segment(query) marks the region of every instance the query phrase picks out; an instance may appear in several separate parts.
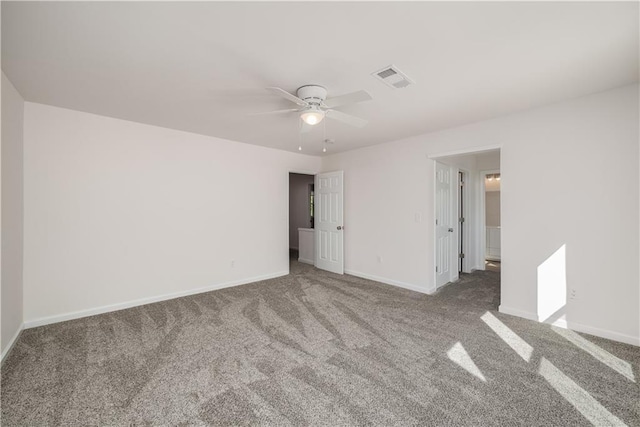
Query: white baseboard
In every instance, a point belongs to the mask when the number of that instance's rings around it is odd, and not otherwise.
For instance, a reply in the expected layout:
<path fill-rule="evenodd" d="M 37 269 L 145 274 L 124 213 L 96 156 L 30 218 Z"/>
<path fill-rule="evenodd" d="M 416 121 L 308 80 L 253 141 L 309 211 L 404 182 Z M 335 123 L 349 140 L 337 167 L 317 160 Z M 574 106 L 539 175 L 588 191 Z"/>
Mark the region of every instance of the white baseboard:
<path fill-rule="evenodd" d="M 345 269 L 344 272 L 347 274 L 366 279 L 390 285 L 399 287 L 421 293 L 426 294 L 431 294 L 435 292 L 435 289 L 426 289 L 410 284 L 390 279 L 372 275 L 352 270 Z"/>
<path fill-rule="evenodd" d="M 302 258 L 298 258 L 298 261 L 304 263 L 308 264 L 315 265 L 315 264 L 314 260 L 310 260 Z"/>
<path fill-rule="evenodd" d="M 497 310 L 501 313 L 508 314 L 514 316 L 520 317 L 538 322 L 540 321 L 537 314 L 516 309 L 504 306 L 502 303 Z"/>
<path fill-rule="evenodd" d="M 535 321 L 540 323 L 544 323 L 567 329 L 592 335 L 637 346 L 640 346 L 640 337 L 636 337 L 624 334 L 591 326 L 569 321 L 568 323 L 565 319 L 560 319 L 550 322 L 541 322 L 538 316 L 534 313 L 524 311 L 507 307 L 500 305 L 498 310 L 499 312 Z"/>
<path fill-rule="evenodd" d="M 153 297 L 139 299 L 131 301 L 103 306 L 90 309 L 56 315 L 25 321 L 24 326 L 25 329 L 86 317 L 111 312 L 134 307 L 177 298 L 221 289 L 236 286 L 252 283 L 284 276 L 288 275 L 289 271 L 283 271 L 275 273 L 222 283 L 186 291 L 182 291 Z"/>
<path fill-rule="evenodd" d="M 20 326 L 12 338 L 4 351 L 2 351 L 0 360 L 0 364 L 4 362 L 6 356 L 10 353 L 18 339 L 24 328 L 24 324 L 21 324 Z"/>
<path fill-rule="evenodd" d="M 439 291 L 445 287 L 456 283 L 460 280 L 460 276 L 456 276 L 455 278 L 449 281 L 444 283 L 439 286 L 436 286 L 434 292 Z"/>
<path fill-rule="evenodd" d="M 549 324 L 562 328 L 568 329 L 600 337 L 633 345 L 640 346 L 640 337 L 636 337 L 611 331 L 582 324 L 569 321 L 568 323 L 565 319 L 558 319 Z"/>

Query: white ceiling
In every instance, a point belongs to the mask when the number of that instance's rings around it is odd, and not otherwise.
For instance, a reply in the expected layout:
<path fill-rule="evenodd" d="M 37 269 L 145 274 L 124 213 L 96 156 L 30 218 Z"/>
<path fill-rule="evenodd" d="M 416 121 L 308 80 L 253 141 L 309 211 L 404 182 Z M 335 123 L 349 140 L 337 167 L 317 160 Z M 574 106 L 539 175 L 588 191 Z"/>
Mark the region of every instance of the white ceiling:
<path fill-rule="evenodd" d="M 279 86 L 291 92 L 303 84 L 319 84 L 328 88 L 330 96 L 365 89 L 375 98 L 371 101 L 347 107 L 343 111 L 371 120 L 365 129 L 355 129 L 334 121 L 327 121 L 327 136 L 336 140 L 329 152 L 343 151 L 501 115 L 636 82 L 639 76 L 638 3 L 575 2 L 561 3 L 453 3 L 383 2 L 369 3 L 305 2 L 297 3 L 67 2 L 2 2 L 2 68 L 26 100 L 297 152 L 297 116 L 246 116 L 250 113 L 295 106 L 262 89 L 268 86 Z M 407 89 L 392 90 L 369 75 L 392 62 L 417 82 Z M 308 135 L 304 146 L 307 153 L 320 154 L 321 128 Z"/>

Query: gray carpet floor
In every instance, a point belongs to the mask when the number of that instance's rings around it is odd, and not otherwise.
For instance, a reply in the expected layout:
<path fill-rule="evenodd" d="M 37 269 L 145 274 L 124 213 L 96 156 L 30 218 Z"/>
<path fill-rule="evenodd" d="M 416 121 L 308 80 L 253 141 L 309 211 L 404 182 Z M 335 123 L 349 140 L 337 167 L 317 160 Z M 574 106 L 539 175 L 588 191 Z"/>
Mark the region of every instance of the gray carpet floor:
<path fill-rule="evenodd" d="M 551 327 L 496 312 L 499 300 L 499 273 L 476 272 L 430 296 L 358 278 L 336 275 L 294 262 L 289 276 L 24 331 L 2 368 L 2 426 L 183 425 L 403 425 L 509 426 L 640 425 L 640 348 Z"/>
<path fill-rule="evenodd" d="M 491 271 L 494 272 L 500 272 L 501 266 L 501 265 L 500 261 L 493 261 L 485 260 L 485 270 Z"/>

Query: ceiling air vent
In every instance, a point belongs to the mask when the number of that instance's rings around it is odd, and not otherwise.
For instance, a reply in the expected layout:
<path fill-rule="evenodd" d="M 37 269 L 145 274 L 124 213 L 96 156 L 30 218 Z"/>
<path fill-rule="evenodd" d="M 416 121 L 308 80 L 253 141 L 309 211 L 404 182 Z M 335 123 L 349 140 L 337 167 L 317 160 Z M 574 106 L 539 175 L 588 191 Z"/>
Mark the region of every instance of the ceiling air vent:
<path fill-rule="evenodd" d="M 371 74 L 373 76 L 387 85 L 393 89 L 397 89 L 407 87 L 415 82 L 409 78 L 394 65 L 388 66 Z"/>

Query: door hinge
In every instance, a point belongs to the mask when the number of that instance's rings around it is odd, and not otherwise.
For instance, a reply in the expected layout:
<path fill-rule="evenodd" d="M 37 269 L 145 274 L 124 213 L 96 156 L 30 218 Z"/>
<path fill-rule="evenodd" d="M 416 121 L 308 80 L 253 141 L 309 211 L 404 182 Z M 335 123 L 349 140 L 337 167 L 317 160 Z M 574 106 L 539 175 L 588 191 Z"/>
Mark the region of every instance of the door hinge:
<path fill-rule="evenodd" d="M 436 274 L 438 271 L 438 267 L 436 265 Z"/>
<path fill-rule="evenodd" d="M 465 254 L 464 253 L 460 253 L 459 256 L 459 258 L 463 259 L 464 257 L 465 259 Z"/>
<path fill-rule="evenodd" d="M 459 220 L 460 223 L 464 223 L 465 222 L 465 218 L 464 217 L 460 217 Z"/>
<path fill-rule="evenodd" d="M 438 225 L 438 219 L 436 219 L 435 222 L 436 225 Z"/>

